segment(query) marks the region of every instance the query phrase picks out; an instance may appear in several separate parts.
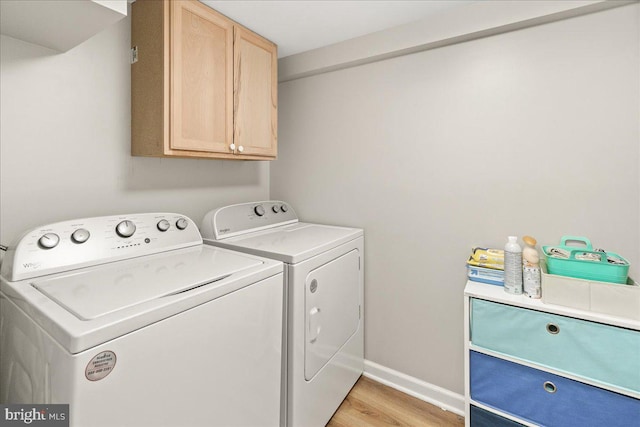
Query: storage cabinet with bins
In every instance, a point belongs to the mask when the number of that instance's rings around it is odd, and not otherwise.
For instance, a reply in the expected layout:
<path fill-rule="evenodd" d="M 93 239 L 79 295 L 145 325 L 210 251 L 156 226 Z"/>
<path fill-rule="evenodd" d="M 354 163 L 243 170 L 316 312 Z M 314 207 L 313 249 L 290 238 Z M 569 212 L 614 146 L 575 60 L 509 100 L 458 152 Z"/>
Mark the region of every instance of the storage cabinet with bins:
<path fill-rule="evenodd" d="M 507 294 L 502 287 L 469 281 L 465 289 L 465 375 L 466 425 L 475 427 L 524 426 L 593 427 L 640 426 L 640 322 L 632 320 L 542 303 L 524 296 Z"/>
<path fill-rule="evenodd" d="M 275 45 L 196 0 L 137 0 L 132 6 L 132 50 L 133 60 L 131 71 L 132 101 L 132 154 L 140 156 L 189 157 L 261 160 L 275 159 L 277 152 L 277 49 Z"/>

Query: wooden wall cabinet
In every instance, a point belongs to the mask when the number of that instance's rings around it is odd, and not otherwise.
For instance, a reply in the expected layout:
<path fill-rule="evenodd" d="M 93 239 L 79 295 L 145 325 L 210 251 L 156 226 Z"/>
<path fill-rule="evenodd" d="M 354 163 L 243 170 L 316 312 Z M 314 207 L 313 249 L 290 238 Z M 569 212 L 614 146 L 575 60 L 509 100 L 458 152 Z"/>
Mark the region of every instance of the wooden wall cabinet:
<path fill-rule="evenodd" d="M 131 73 L 132 97 L 132 155 L 145 156 L 264 160 L 275 159 L 277 152 L 277 46 L 196 0 L 139 0 L 132 4 L 132 45 L 134 49 L 134 60 Z"/>

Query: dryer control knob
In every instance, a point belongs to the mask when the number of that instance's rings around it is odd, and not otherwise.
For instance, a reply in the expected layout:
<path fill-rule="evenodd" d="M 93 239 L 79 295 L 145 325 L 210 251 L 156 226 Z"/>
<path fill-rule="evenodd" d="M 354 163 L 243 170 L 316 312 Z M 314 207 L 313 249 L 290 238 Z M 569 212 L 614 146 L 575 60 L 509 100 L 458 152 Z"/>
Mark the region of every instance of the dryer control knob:
<path fill-rule="evenodd" d="M 277 214 L 278 212 L 279 214 L 280 210 L 278 206 L 276 205 L 275 205 L 272 207 L 272 211 Z"/>
<path fill-rule="evenodd" d="M 162 232 L 163 232 L 167 231 L 170 227 L 170 224 L 168 220 L 162 219 L 157 224 L 157 229 Z"/>
<path fill-rule="evenodd" d="M 116 233 L 121 237 L 126 238 L 130 237 L 134 234 L 136 230 L 136 226 L 133 222 L 128 220 L 124 220 L 119 223 L 116 227 Z"/>
<path fill-rule="evenodd" d="M 38 245 L 43 249 L 51 249 L 57 246 L 60 240 L 59 236 L 57 234 L 53 233 L 47 233 L 40 237 L 38 241 Z"/>
<path fill-rule="evenodd" d="M 187 220 L 184 218 L 179 218 L 176 222 L 176 226 L 179 230 L 183 230 L 187 228 L 188 224 Z"/>
<path fill-rule="evenodd" d="M 89 239 L 90 235 L 89 231 L 85 229 L 81 228 L 74 231 L 71 236 L 71 240 L 75 243 L 80 244 L 84 243 Z"/>
<path fill-rule="evenodd" d="M 262 216 L 265 214 L 265 210 L 263 206 L 261 205 L 257 205 L 259 206 L 255 206 L 254 210 L 255 214 L 261 217 Z"/>
<path fill-rule="evenodd" d="M 281 211 L 285 213 L 288 211 L 288 207 L 284 204 L 283 203 L 280 207 Z"/>

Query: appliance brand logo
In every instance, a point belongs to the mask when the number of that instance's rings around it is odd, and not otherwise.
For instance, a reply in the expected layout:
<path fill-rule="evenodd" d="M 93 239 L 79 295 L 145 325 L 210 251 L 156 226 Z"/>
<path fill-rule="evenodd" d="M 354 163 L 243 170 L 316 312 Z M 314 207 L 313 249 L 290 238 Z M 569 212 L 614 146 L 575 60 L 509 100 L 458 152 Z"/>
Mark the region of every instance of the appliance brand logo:
<path fill-rule="evenodd" d="M 229 229 L 231 228 L 226 228 L 222 229 L 219 229 L 219 233 L 222 234 L 224 234 L 232 230 Z"/>
<path fill-rule="evenodd" d="M 40 267 L 42 263 L 38 262 L 29 262 L 27 263 L 23 263 L 23 267 L 26 269 L 36 269 Z"/>
<path fill-rule="evenodd" d="M 0 421 L 3 421 L 2 426 L 22 426 L 29 425 L 43 427 L 69 427 L 69 404 L 37 405 L 21 405 L 13 404 L 11 405 L 0 405 L 0 412 L 2 415 Z"/>

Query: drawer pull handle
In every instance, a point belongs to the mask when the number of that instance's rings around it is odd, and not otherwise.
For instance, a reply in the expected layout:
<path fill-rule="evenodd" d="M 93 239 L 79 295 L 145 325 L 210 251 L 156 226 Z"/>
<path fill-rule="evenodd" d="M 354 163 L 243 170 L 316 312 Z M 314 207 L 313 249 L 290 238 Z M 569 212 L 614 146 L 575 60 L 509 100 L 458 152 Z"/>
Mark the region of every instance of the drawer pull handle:
<path fill-rule="evenodd" d="M 557 390 L 557 388 L 553 382 L 548 381 L 543 384 L 543 386 L 544 390 L 549 393 L 555 393 Z"/>
<path fill-rule="evenodd" d="M 559 326 L 553 323 L 548 323 L 546 326 L 546 330 L 551 334 L 557 334 L 561 331 L 560 330 Z"/>

